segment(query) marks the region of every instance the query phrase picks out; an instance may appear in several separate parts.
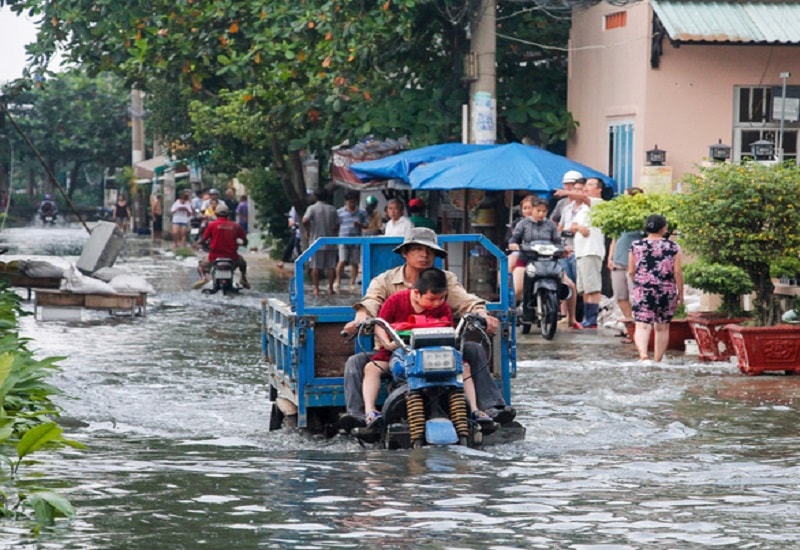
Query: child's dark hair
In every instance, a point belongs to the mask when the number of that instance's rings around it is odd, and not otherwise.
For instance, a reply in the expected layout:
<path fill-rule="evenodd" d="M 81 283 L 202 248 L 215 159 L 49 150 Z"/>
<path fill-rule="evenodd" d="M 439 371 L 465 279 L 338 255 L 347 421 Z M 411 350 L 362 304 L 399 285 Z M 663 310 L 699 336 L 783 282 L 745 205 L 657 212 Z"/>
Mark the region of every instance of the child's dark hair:
<path fill-rule="evenodd" d="M 445 273 L 440 269 L 433 267 L 422 270 L 419 274 L 415 284 L 414 288 L 424 295 L 428 292 L 435 294 L 440 294 L 447 291 L 447 279 Z"/>

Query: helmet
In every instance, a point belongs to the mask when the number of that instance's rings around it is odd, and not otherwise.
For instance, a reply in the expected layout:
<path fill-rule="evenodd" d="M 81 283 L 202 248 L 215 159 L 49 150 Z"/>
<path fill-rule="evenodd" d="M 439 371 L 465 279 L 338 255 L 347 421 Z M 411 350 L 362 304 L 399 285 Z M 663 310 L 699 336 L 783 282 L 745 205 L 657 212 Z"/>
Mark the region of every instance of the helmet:
<path fill-rule="evenodd" d="M 45 194 L 44 199 L 45 200 L 51 200 L 52 198 L 50 194 Z"/>
<path fill-rule="evenodd" d="M 367 206 L 375 206 L 378 204 L 378 200 L 372 195 L 368 195 L 365 200 L 366 207 Z"/>
<path fill-rule="evenodd" d="M 209 194 L 214 194 L 218 195 L 220 194 L 219 190 L 215 188 L 211 188 L 209 191 Z"/>
<path fill-rule="evenodd" d="M 421 210 L 425 208 L 425 204 L 423 200 L 419 198 L 414 198 L 409 201 L 408 205 L 409 209 L 419 209 Z"/>
<path fill-rule="evenodd" d="M 584 176 L 579 172 L 575 170 L 571 170 L 566 172 L 563 176 L 562 183 L 575 183 L 584 180 Z"/>
<path fill-rule="evenodd" d="M 227 216 L 229 213 L 229 208 L 223 201 L 216 206 L 215 213 L 218 216 Z"/>

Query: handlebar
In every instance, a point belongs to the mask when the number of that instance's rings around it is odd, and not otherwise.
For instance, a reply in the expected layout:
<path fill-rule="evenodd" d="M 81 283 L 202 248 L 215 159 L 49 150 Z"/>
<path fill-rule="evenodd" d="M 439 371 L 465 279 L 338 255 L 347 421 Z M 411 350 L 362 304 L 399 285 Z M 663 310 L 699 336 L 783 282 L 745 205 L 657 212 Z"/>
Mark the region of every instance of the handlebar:
<path fill-rule="evenodd" d="M 340 336 L 344 338 L 346 342 L 352 341 L 357 335 L 373 333 L 376 325 L 384 329 L 393 341 L 400 347 L 407 347 L 407 344 L 392 326 L 384 319 L 378 317 L 366 318 L 358 324 L 354 333 L 349 333 L 344 330 L 340 332 Z M 475 329 L 486 335 L 487 321 L 483 316 L 477 313 L 469 313 L 461 317 L 456 328 L 456 339 L 460 340 L 463 334 L 470 330 Z"/>

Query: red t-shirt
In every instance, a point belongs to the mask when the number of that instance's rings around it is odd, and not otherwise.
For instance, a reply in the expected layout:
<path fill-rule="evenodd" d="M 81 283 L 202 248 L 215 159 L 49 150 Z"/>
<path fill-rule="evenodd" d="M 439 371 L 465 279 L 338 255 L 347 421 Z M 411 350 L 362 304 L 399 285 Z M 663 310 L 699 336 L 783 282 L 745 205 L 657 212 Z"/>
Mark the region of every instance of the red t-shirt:
<path fill-rule="evenodd" d="M 225 218 L 220 218 L 209 223 L 204 232 L 202 238 L 203 241 L 210 240 L 208 261 L 212 262 L 219 257 L 235 259 L 238 257 L 238 248 L 240 245 L 236 242 L 237 238 L 242 240 L 242 244 L 247 245 L 247 239 L 246 234 L 240 225 Z"/>
<path fill-rule="evenodd" d="M 378 316 L 391 324 L 400 322 L 415 321 L 420 324 L 424 324 L 426 320 L 436 320 L 443 319 L 447 321 L 449 326 L 454 326 L 452 311 L 449 305 L 445 302 L 433 309 L 417 313 L 412 306 L 410 297 L 412 290 L 406 289 L 390 296 L 383 304 L 379 312 Z M 372 360 L 377 361 L 389 361 L 391 355 L 390 351 L 382 348 L 372 356 Z M 424 316 L 424 320 L 419 318 Z"/>

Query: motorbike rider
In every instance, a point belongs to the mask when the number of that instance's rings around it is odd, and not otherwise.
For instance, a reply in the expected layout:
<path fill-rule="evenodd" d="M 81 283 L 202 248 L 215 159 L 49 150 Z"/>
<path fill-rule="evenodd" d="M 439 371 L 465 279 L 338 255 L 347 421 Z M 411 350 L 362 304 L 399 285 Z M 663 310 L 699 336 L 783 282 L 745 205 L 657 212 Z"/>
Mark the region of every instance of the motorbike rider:
<path fill-rule="evenodd" d="M 521 243 L 531 243 L 537 241 L 549 241 L 558 246 L 562 246 L 562 240 L 555 222 L 547 218 L 549 202 L 534 195 L 527 195 L 521 202 L 521 209 L 525 212 L 529 212 L 529 216 L 523 219 L 516 225 L 509 241 L 509 249 L 518 251 Z M 512 273 L 514 284 L 515 298 L 519 301 L 522 297 L 525 273 L 525 269 L 528 259 L 524 254 L 520 253 Z M 564 270 L 562 274 L 562 280 L 572 291 L 568 303 L 571 307 L 567 307 L 569 327 L 575 325 L 575 318 L 570 318 L 574 308 L 570 302 L 575 300 L 577 295 L 575 285 Z"/>
<path fill-rule="evenodd" d="M 207 246 L 209 251 L 208 258 L 199 262 L 199 268 L 203 283 L 208 282 L 211 266 L 217 258 L 229 258 L 233 260 L 235 265 L 241 272 L 240 282 L 243 287 L 249 289 L 250 285 L 246 277 L 247 265 L 243 257 L 237 253 L 239 246 L 246 246 L 248 242 L 246 234 L 239 224 L 228 219 L 230 211 L 225 202 L 220 202 L 215 208 L 216 219 L 210 222 L 203 233 L 199 245 Z"/>
<path fill-rule="evenodd" d="M 57 207 L 56 203 L 52 200 L 52 196 L 49 194 L 44 194 L 44 200 L 39 204 L 38 211 L 39 215 L 43 220 L 45 216 L 52 216 L 53 220 L 55 220 L 57 213 Z"/>
<path fill-rule="evenodd" d="M 412 318 L 416 319 L 420 317 L 423 324 L 433 321 L 442 326 L 454 326 L 452 311 L 447 302 L 447 278 L 444 271 L 432 266 L 420 272 L 413 288 L 397 292 L 388 298 L 381 307 L 379 317 L 390 323 L 405 322 Z M 382 328 L 375 327 L 375 338 L 379 345 L 379 349 L 371 358 L 364 371 L 363 390 L 366 428 L 371 430 L 381 418 L 381 413 L 376 410 L 375 402 L 379 394 L 381 378 L 390 377 L 389 362 L 392 353 L 397 347 Z M 463 367 L 463 389 L 473 420 L 482 424 L 493 424 L 492 418 L 485 412 L 477 409 L 474 384 L 469 366 L 466 362 Z"/>
<path fill-rule="evenodd" d="M 360 322 L 369 317 L 377 316 L 381 306 L 388 297 L 400 291 L 413 287 L 421 271 L 433 266 L 435 256 L 446 258 L 447 252 L 438 245 L 436 232 L 427 228 L 413 228 L 405 237 L 403 243 L 395 248 L 394 252 L 402 255 L 406 261 L 403 265 L 389 270 L 372 279 L 363 299 L 352 307 L 357 311 L 354 320 L 346 324 L 343 330 L 351 335 L 355 332 Z M 464 350 L 464 360 L 471 365 L 476 391 L 478 408 L 487 412 L 496 423 L 505 424 L 513 420 L 516 413 L 513 408 L 507 405 L 488 368 L 489 361 L 482 346 L 475 342 L 466 342 Z M 362 385 L 365 365 L 370 361 L 370 353 L 358 353 L 348 358 L 345 365 L 344 381 L 346 412 L 340 420 L 340 426 L 346 430 L 365 425 Z M 458 281 L 455 273 L 444 271 L 447 278 L 447 301 L 456 317 L 473 312 L 485 317 L 487 324 L 487 332 L 491 335 L 495 333 L 499 325 L 499 320 L 487 313 L 484 299 L 468 293 Z"/>

